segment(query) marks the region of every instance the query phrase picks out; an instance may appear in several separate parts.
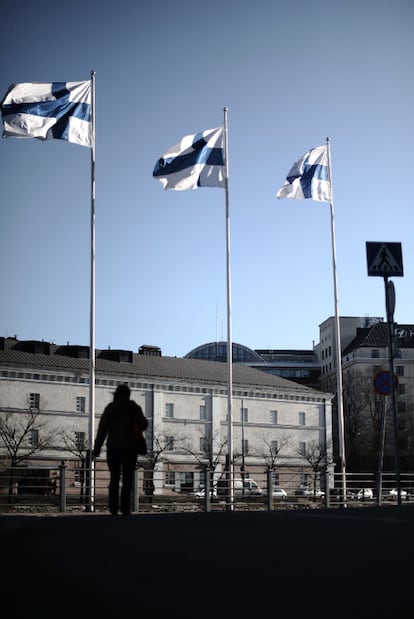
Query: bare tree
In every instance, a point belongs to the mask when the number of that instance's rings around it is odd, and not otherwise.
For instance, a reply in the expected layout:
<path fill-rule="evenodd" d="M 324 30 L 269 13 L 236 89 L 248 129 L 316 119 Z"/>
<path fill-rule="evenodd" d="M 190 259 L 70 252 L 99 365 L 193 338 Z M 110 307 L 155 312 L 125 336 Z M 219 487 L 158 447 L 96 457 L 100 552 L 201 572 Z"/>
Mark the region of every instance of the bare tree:
<path fill-rule="evenodd" d="M 181 436 L 169 433 L 163 430 L 155 429 L 152 438 L 151 444 L 146 455 L 144 457 L 146 461 L 146 465 L 144 468 L 144 490 L 146 495 L 153 496 L 155 488 L 154 481 L 154 472 L 158 464 L 162 462 L 168 462 L 168 458 L 167 454 L 173 450 L 185 440 Z"/>
<path fill-rule="evenodd" d="M 13 489 L 15 482 L 15 468 L 22 462 L 30 458 L 33 454 L 38 453 L 47 449 L 52 445 L 56 437 L 56 432 L 48 429 L 46 421 L 41 420 L 41 411 L 37 409 L 31 409 L 20 413 L 2 412 L 0 418 L 0 439 L 6 451 L 8 463 L 10 467 L 9 488 L 9 498 L 13 493 Z"/>
<path fill-rule="evenodd" d="M 213 435 L 204 435 L 200 430 L 199 438 L 203 438 L 203 449 L 195 449 L 193 446 L 193 441 L 187 438 L 183 442 L 183 449 L 188 453 L 192 455 L 199 464 L 201 469 L 204 469 L 206 476 L 209 474 L 210 485 L 209 483 L 211 497 L 214 493 L 214 475 L 217 468 L 222 462 L 225 455 L 225 451 L 227 444 L 227 439 L 222 439 L 219 430 Z"/>
<path fill-rule="evenodd" d="M 318 477 L 320 477 L 321 472 L 325 471 L 327 467 L 332 463 L 329 446 L 317 441 L 312 441 L 305 443 L 305 449 L 298 449 L 297 453 L 308 462 L 312 470 L 313 490 L 314 498 L 316 497 L 317 481 Z"/>
<path fill-rule="evenodd" d="M 358 467 L 361 456 L 374 447 L 376 442 L 375 436 L 379 437 L 380 420 L 378 416 L 378 407 L 375 402 L 375 394 L 372 383 L 372 378 L 364 374 L 357 373 L 351 370 L 344 375 L 343 388 L 344 416 L 344 424 L 347 458 L 349 466 Z"/>
<path fill-rule="evenodd" d="M 289 436 L 285 434 L 280 436 L 277 441 L 273 440 L 269 440 L 267 436 L 262 436 L 262 448 L 258 450 L 259 455 L 263 458 L 266 463 L 268 470 L 275 471 L 279 463 L 281 457 L 280 454 L 285 447 L 289 445 Z"/>
<path fill-rule="evenodd" d="M 88 480 L 88 473 L 87 469 L 89 446 L 89 442 L 85 432 L 82 430 L 74 430 L 69 433 L 66 431 L 61 432 L 60 435 L 66 451 L 74 455 L 79 460 L 80 466 L 79 474 L 80 494 L 80 503 L 83 503 L 84 499 L 86 496 L 86 488 Z"/>

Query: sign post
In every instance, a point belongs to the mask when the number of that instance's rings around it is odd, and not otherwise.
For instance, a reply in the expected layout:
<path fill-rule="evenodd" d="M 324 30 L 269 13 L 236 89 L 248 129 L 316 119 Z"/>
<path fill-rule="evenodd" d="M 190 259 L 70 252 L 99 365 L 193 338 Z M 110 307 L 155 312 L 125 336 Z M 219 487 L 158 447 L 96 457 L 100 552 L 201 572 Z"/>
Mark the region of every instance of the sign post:
<path fill-rule="evenodd" d="M 394 329 L 395 291 L 393 282 L 387 280 L 389 276 L 403 276 L 403 266 L 401 244 L 384 242 L 366 242 L 366 248 L 368 276 L 380 276 L 384 278 L 389 356 L 389 372 L 381 372 L 374 378 L 374 389 L 383 395 L 391 395 L 392 402 L 394 437 L 394 454 L 398 504 L 401 505 L 401 490 L 399 457 L 397 413 L 395 391 L 398 385 L 398 379 L 394 374 L 393 351 Z"/>
<path fill-rule="evenodd" d="M 377 393 L 381 395 L 387 396 L 389 395 L 398 388 L 398 378 L 395 374 L 393 375 L 388 371 L 381 371 L 375 375 L 373 383 L 374 388 Z"/>

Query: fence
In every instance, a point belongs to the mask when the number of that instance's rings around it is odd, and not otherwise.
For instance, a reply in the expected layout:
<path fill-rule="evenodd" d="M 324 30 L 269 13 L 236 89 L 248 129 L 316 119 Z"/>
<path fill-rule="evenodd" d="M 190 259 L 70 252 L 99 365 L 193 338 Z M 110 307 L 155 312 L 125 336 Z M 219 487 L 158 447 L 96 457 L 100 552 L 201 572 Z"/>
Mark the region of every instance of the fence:
<path fill-rule="evenodd" d="M 272 510 L 306 508 L 311 509 L 347 507 L 359 507 L 392 503 L 414 502 L 414 473 L 401 473 L 400 478 L 400 497 L 397 491 L 396 474 L 384 472 L 380 478 L 370 473 L 346 474 L 345 496 L 342 477 L 338 475 L 328 477 L 320 473 L 304 476 L 286 471 L 276 474 L 271 471 L 254 474 L 254 479 L 246 476 L 235 477 L 232 485 L 225 475 L 218 479 L 211 475 L 205 475 L 205 484 L 197 487 L 188 482 L 194 473 L 182 471 L 176 474 L 187 483 L 171 483 L 165 472 L 148 470 L 139 468 L 136 472 L 131 508 L 135 512 L 169 512 L 237 510 Z M 107 511 L 108 473 L 106 469 L 95 469 L 92 496 L 90 492 L 90 471 L 63 464 L 55 467 L 45 466 L 17 467 L 0 470 L 0 513 Z"/>

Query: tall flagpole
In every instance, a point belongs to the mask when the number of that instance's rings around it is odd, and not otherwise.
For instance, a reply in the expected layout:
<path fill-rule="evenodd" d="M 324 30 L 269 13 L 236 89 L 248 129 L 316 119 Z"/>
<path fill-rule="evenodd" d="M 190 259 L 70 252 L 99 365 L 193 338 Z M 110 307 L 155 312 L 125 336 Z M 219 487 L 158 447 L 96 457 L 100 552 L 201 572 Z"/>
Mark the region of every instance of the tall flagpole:
<path fill-rule="evenodd" d="M 234 474 L 233 451 L 233 427 L 232 392 L 233 388 L 232 383 L 232 329 L 231 306 L 231 280 L 230 257 L 230 227 L 229 204 L 229 194 L 228 179 L 229 175 L 228 156 L 228 139 L 227 116 L 228 108 L 224 107 L 224 144 L 225 166 L 225 188 L 226 220 L 226 254 L 227 288 L 227 393 L 227 400 L 228 404 L 227 411 L 228 431 L 227 444 L 227 461 L 229 508 L 233 510 L 234 490 Z"/>
<path fill-rule="evenodd" d="M 331 167 L 330 140 L 328 136 L 326 139 L 327 149 L 329 178 L 331 194 L 330 208 L 331 222 L 332 254 L 334 289 L 335 321 L 336 359 L 337 393 L 338 434 L 339 442 L 339 459 L 343 500 L 344 505 L 346 505 L 346 463 L 345 452 L 344 429 L 343 400 L 342 369 L 341 341 L 339 312 L 338 303 L 338 293 L 336 267 L 336 248 L 334 218 L 333 189 Z"/>
<path fill-rule="evenodd" d="M 95 72 L 91 70 L 91 213 L 90 224 L 91 236 L 90 241 L 91 245 L 90 260 L 90 338 L 89 361 L 89 417 L 88 440 L 88 469 L 89 473 L 88 496 L 88 511 L 94 511 L 95 473 L 95 465 L 92 451 L 95 434 Z"/>

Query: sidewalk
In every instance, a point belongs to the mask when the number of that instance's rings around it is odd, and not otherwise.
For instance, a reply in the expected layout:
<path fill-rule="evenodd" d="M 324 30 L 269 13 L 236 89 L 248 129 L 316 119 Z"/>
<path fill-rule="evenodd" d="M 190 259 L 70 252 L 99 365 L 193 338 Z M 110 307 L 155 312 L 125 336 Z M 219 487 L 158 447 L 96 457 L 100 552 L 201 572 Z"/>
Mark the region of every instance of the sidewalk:
<path fill-rule="evenodd" d="M 137 514 L 127 518 L 96 514 L 41 516 L 0 515 L 1 575 L 4 608 L 6 597 L 14 617 L 40 616 L 44 619 L 74 617 L 138 617 L 222 618 L 276 616 L 285 611 L 291 619 L 312 614 L 321 617 L 384 618 L 388 615 L 399 619 L 412 614 L 412 567 L 405 565 L 413 556 L 414 505 L 375 508 L 272 512 L 197 513 L 179 514 Z"/>

